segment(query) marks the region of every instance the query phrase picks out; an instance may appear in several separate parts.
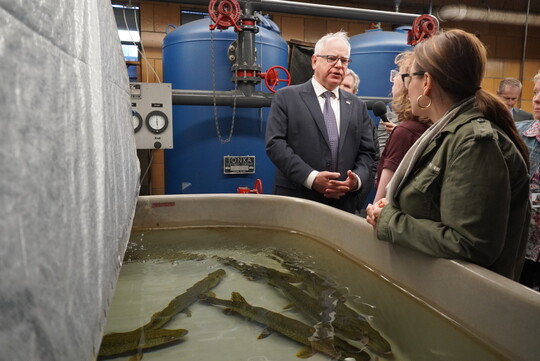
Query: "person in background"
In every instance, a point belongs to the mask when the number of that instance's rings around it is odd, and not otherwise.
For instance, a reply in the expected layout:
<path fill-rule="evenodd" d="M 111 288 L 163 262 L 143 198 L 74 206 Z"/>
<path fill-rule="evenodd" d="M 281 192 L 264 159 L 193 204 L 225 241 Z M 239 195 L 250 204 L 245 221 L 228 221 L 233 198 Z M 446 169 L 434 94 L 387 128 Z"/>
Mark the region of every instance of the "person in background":
<path fill-rule="evenodd" d="M 373 135 L 373 139 L 376 151 L 375 154 L 375 160 L 369 180 L 364 185 L 358 195 L 357 200 L 357 213 L 365 217 L 365 211 L 364 206 L 374 185 L 377 166 L 380 157 L 377 130 L 375 125 L 372 121 Z M 355 95 L 358 93 L 360 81 L 359 76 L 351 69 L 347 69 L 346 75 L 340 85 L 341 89 Z"/>
<path fill-rule="evenodd" d="M 385 122 L 380 119 L 378 126 L 377 133 L 379 144 L 379 152 L 381 155 L 384 150 L 385 146 L 390 134 L 395 126 L 396 126 L 398 121 L 396 115 L 392 109 L 391 104 L 387 104 L 387 111 L 386 115 L 389 122 Z M 390 82 L 393 83 L 396 76 L 399 76 L 399 69 L 392 69 L 390 72 Z"/>
<path fill-rule="evenodd" d="M 512 78 L 505 78 L 500 82 L 497 94 L 503 101 L 506 105 L 508 109 L 511 113 L 514 121 L 530 120 L 534 119 L 533 118 L 532 114 L 521 109 L 514 107 L 519 100 L 521 96 L 522 90 L 522 83 L 518 79 Z"/>
<path fill-rule="evenodd" d="M 398 75 L 393 77 L 392 96 L 392 109 L 397 116 L 398 124 L 394 127 L 387 141 L 378 164 L 376 182 L 376 193 L 374 199 L 374 203 L 386 196 L 386 187 L 404 156 L 409 149 L 431 124 L 430 120 L 425 118 L 421 118 L 412 114 L 411 105 L 409 100 L 407 91 L 404 87 L 402 77 Z M 395 62 L 399 67 L 400 74 L 408 73 L 413 59 L 413 53 L 409 51 L 398 54 Z"/>
<path fill-rule="evenodd" d="M 374 227 L 379 239 L 416 250 L 437 257 L 460 259 L 475 263 L 514 280 L 519 279 L 524 260 L 530 217 L 528 161 L 528 151 L 515 126 L 513 119 L 500 99 L 481 88 L 487 60 L 487 50 L 477 37 L 462 30 L 455 29 L 440 33 L 415 46 L 413 63 L 409 72 L 401 76 L 408 93 L 414 115 L 434 120 L 434 124 L 414 143 L 401 162 L 387 188 L 387 197 L 367 207 L 366 221 Z"/>
<path fill-rule="evenodd" d="M 531 200 L 533 205 L 531 221 L 529 231 L 529 236 L 526 250 L 524 267 L 519 282 L 540 292 L 540 203 L 538 200 L 540 193 L 540 91 L 540 71 L 533 78 L 534 85 L 533 94 L 533 110 L 534 120 L 522 121 L 516 123 L 517 130 L 524 140 L 529 150 L 530 158 L 530 166 L 529 171 Z"/>
<path fill-rule="evenodd" d="M 355 95 L 358 93 L 360 83 L 360 79 L 358 75 L 351 69 L 347 69 L 345 76 L 342 81 L 340 85 L 341 89 Z"/>
<path fill-rule="evenodd" d="M 375 147 L 373 139 L 373 122 L 368 113 L 365 103 L 357 97 L 339 89 L 350 61 L 350 45 L 346 32 L 338 32 L 325 35 L 316 44 L 312 58 L 313 78 L 303 84 L 286 87 L 277 91 L 273 99 L 267 122 L 266 137 L 266 153 L 277 168 L 273 189 L 274 194 L 304 198 L 323 203 L 348 212 L 355 213 L 358 193 L 370 178 L 375 160 Z"/>

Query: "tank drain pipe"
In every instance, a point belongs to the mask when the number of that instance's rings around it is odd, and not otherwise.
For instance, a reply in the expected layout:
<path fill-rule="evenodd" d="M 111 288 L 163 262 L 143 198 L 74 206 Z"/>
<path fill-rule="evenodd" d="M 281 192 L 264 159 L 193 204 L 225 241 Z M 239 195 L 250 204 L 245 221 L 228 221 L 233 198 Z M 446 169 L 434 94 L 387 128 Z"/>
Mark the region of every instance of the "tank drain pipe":
<path fill-rule="evenodd" d="M 466 5 L 459 4 L 457 5 L 446 5 L 439 8 L 437 12 L 437 17 L 442 21 L 462 21 L 462 20 L 483 22 L 518 25 L 522 26 L 528 23 L 529 26 L 540 26 L 540 16 L 514 12 L 496 10 L 492 10 L 488 8 L 482 8 L 470 7 Z"/>
<path fill-rule="evenodd" d="M 249 95 L 245 95 L 241 90 L 220 91 L 188 90 L 176 89 L 172 89 L 172 105 L 214 105 L 214 99 L 217 106 L 234 106 L 242 108 L 255 108 L 270 107 L 274 93 L 253 92 Z"/>

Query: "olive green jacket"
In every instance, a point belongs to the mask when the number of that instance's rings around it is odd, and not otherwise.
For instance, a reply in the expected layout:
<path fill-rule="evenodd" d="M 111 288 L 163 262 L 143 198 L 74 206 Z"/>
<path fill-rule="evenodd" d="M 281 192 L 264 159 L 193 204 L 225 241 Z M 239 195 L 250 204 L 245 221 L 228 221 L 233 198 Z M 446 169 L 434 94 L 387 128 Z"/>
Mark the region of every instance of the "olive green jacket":
<path fill-rule="evenodd" d="M 399 208 L 388 205 L 384 207 L 379 217 L 377 228 L 378 238 L 438 257 L 462 259 L 481 265 L 509 278 L 518 279 L 522 268 L 530 218 L 528 166 L 514 144 L 497 126 L 486 120 L 477 108 L 469 108 L 459 114 L 432 140 L 418 160 L 406 182 L 396 195 Z"/>

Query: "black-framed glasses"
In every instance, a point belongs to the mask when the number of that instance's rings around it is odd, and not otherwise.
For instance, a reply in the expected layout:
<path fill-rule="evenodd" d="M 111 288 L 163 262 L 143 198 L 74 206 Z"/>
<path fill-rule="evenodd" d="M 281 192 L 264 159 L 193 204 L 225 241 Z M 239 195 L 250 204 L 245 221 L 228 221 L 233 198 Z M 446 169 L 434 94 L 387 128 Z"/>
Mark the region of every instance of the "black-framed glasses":
<path fill-rule="evenodd" d="M 422 76 L 427 72 L 425 71 L 416 71 L 418 72 L 410 73 L 404 73 L 400 74 L 401 77 L 405 88 L 408 88 L 409 83 L 412 76 Z"/>
<path fill-rule="evenodd" d="M 351 59 L 346 57 L 342 57 L 331 55 L 315 55 L 318 57 L 326 58 L 327 62 L 331 64 L 333 64 L 337 63 L 338 60 L 340 60 L 343 66 L 348 66 L 349 63 L 353 61 Z"/>

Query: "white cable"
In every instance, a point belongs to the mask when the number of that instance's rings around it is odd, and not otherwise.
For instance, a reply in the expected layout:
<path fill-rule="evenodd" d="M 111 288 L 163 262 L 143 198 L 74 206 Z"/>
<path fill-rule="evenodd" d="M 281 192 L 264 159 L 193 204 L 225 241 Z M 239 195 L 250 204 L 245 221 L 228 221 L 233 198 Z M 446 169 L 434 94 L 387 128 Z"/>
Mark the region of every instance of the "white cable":
<path fill-rule="evenodd" d="M 148 82 L 149 78 L 148 79 L 149 73 L 148 68 L 149 66 L 156 77 L 158 81 L 156 82 L 161 83 L 161 80 L 154 68 L 150 63 L 145 54 L 145 52 L 144 47 L 142 41 L 142 37 L 140 43 L 142 51 L 138 48 L 138 44 L 136 43 L 131 35 L 130 29 L 128 25 L 124 7 L 122 13 L 123 11 L 123 16 L 126 28 L 128 32 L 128 34 L 133 44 L 133 45 L 137 46 L 138 51 L 146 62 L 146 82 Z M 141 34 L 140 33 L 136 16 L 137 15 L 135 11 L 133 12 L 134 16 L 135 25 L 137 33 Z"/>

